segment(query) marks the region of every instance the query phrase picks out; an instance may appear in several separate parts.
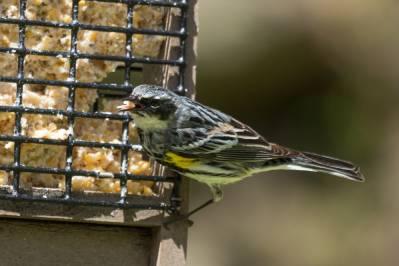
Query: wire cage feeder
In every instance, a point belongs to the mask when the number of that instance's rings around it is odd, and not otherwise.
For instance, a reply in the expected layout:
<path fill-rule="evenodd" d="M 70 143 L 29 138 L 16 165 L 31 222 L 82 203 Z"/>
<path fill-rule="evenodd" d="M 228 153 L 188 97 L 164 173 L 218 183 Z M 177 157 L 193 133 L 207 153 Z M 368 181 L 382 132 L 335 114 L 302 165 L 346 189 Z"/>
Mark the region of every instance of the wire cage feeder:
<path fill-rule="evenodd" d="M 70 10 L 65 11 L 63 6 L 48 6 L 48 0 L 15 0 L 17 10 L 8 9 L 0 3 L 0 45 L 0 124 L 8 121 L 9 128 L 0 129 L 0 175 L 6 176 L 1 186 L 0 199 L 30 202 L 51 202 L 78 205 L 94 205 L 138 209 L 153 209 L 171 212 L 176 211 L 180 205 L 179 185 L 181 181 L 179 177 L 165 174 L 161 166 L 151 162 L 151 169 L 143 174 L 130 170 L 132 153 L 144 164 L 146 159 L 140 159 L 141 145 L 133 140 L 134 130 L 130 116 L 125 113 L 117 113 L 114 109 L 118 101 L 130 93 L 135 86 L 141 83 L 150 83 L 162 85 L 182 95 L 193 96 L 193 89 L 187 89 L 186 79 L 187 12 L 190 4 L 183 0 L 62 0 Z M 94 167 L 76 166 L 76 161 L 82 156 L 97 163 L 95 156 L 102 150 L 114 155 L 113 170 L 109 171 Z M 82 183 L 86 180 L 96 183 L 106 179 L 118 188 L 107 194 L 102 190 L 91 192 L 92 183 L 83 189 L 75 189 L 75 177 Z M 59 148 L 63 160 L 43 165 L 31 164 L 30 156 L 51 160 L 55 158 L 51 153 Z M 39 130 L 40 126 L 47 127 L 31 117 L 46 118 L 57 133 L 62 132 L 62 137 L 56 137 Z M 153 194 L 149 196 L 130 195 L 130 184 L 143 187 L 147 183 Z M 119 138 L 115 140 L 109 138 L 97 139 L 97 135 L 107 135 L 106 131 L 102 133 L 104 123 L 110 124 L 113 131 L 118 131 Z M 52 95 L 62 95 L 64 104 L 44 106 L 43 101 Z M 56 184 L 51 187 L 34 183 L 37 176 L 42 178 L 55 177 Z M 91 126 L 94 134 L 84 137 L 77 131 L 86 132 Z M 124 13 L 112 14 L 105 11 L 116 8 Z M 39 95 L 37 102 L 30 102 L 29 95 Z M 7 104 L 1 102 L 2 95 L 12 100 Z M 29 132 L 30 122 L 37 131 Z M 83 98 L 90 103 L 80 107 Z M 93 150 L 92 154 L 85 153 L 86 149 Z M 50 43 L 54 41 L 55 45 L 46 45 L 46 40 Z M 151 25 L 152 21 L 157 20 L 157 26 Z M 63 17 L 56 14 L 57 8 Z M 97 121 L 92 126 L 90 121 Z"/>

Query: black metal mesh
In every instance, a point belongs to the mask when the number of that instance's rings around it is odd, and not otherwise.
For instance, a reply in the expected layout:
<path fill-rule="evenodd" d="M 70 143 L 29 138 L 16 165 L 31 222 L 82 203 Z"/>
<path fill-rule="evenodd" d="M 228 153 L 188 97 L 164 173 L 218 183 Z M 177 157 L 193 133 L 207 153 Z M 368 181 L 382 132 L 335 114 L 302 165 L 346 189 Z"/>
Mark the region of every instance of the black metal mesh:
<path fill-rule="evenodd" d="M 179 201 L 178 195 L 174 195 L 165 201 L 148 201 L 142 196 L 140 200 L 127 196 L 126 180 L 149 180 L 159 182 L 171 182 L 177 185 L 178 177 L 156 176 L 139 176 L 127 173 L 129 151 L 134 150 L 141 151 L 141 146 L 129 143 L 128 136 L 130 117 L 126 114 L 119 114 L 96 111 L 84 112 L 75 110 L 75 96 L 78 88 L 103 90 L 114 92 L 119 92 L 126 95 L 132 91 L 135 71 L 140 71 L 141 67 L 136 65 L 152 64 L 176 66 L 179 70 L 178 85 L 173 89 L 180 94 L 184 94 L 184 74 L 185 61 L 184 56 L 185 48 L 187 3 L 183 0 L 163 0 L 88 0 L 92 2 L 121 3 L 127 6 L 127 14 L 120 14 L 126 17 L 126 27 L 85 24 L 78 21 L 79 0 L 72 0 L 72 21 L 68 23 L 39 20 L 28 20 L 25 15 L 27 0 L 19 0 L 19 18 L 0 17 L 0 24 L 13 24 L 19 27 L 18 47 L 0 47 L 0 52 L 18 55 L 18 65 L 16 77 L 10 77 L 0 76 L 0 82 L 16 83 L 16 100 L 14 106 L 0 106 L 0 112 L 10 112 L 15 114 L 14 134 L 0 135 L 0 141 L 14 141 L 14 161 L 12 165 L 0 165 L 0 170 L 13 172 L 13 183 L 11 191 L 4 191 L 0 192 L 0 198 L 16 200 L 26 200 L 109 206 L 128 207 L 143 209 L 154 209 L 175 210 Z M 72 191 L 72 176 L 83 176 L 101 178 L 110 178 L 109 174 L 96 171 L 78 170 L 73 168 L 73 147 L 89 147 L 119 149 L 121 153 L 121 165 L 119 173 L 114 173 L 112 177 L 120 180 L 121 192 L 117 199 L 109 200 L 100 200 L 89 197 L 75 197 Z M 67 139 L 63 140 L 30 137 L 21 134 L 21 120 L 24 114 L 61 115 L 66 117 L 68 128 L 72 129 L 76 118 L 90 118 L 122 121 L 121 143 L 97 142 L 77 139 L 72 130 L 70 130 Z M 126 43 L 125 56 L 83 53 L 78 51 L 78 34 L 79 30 L 89 30 L 121 33 L 126 35 Z M 124 62 L 124 75 L 123 82 L 117 84 L 93 82 L 82 82 L 77 80 L 77 63 L 78 59 L 106 60 Z M 35 84 L 68 87 L 68 101 L 66 110 L 60 110 L 26 107 L 22 103 L 24 84 Z M 180 54 L 177 59 L 162 59 L 146 57 L 139 57 L 134 55 L 132 39 L 133 34 L 168 36 L 180 39 Z M 133 26 L 134 9 L 135 5 L 144 5 L 165 7 L 178 9 L 180 13 L 179 29 L 175 30 L 159 29 L 138 29 Z M 71 46 L 69 51 L 52 51 L 28 49 L 25 44 L 27 26 L 36 26 L 65 29 L 71 30 Z M 26 55 L 32 55 L 68 58 L 70 68 L 67 80 L 48 80 L 25 77 L 24 64 Z M 66 146 L 65 167 L 61 168 L 39 167 L 27 166 L 21 163 L 21 147 L 23 143 L 30 143 Z M 65 190 L 60 197 L 35 196 L 31 193 L 26 193 L 20 189 L 20 179 L 21 173 L 32 173 L 57 174 L 65 176 Z"/>

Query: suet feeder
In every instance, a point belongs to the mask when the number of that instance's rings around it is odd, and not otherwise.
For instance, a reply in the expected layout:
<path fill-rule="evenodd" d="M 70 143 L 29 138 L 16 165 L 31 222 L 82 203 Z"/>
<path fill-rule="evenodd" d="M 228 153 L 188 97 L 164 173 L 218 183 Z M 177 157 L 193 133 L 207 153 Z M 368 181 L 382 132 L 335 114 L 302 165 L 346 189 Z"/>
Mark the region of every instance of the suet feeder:
<path fill-rule="evenodd" d="M 145 157 L 135 132 L 134 123 L 128 115 L 115 111 L 124 96 L 128 95 L 136 85 L 144 83 L 161 85 L 183 95 L 194 97 L 197 25 L 196 16 L 196 0 L 8 0 L 0 2 L 0 220 L 2 244 L 8 255 L 2 259 L 4 265 L 38 264 L 43 265 L 185 265 L 187 226 L 184 222 L 173 223 L 168 230 L 161 226 L 166 217 L 186 212 L 188 208 L 188 188 L 185 180 Z"/>

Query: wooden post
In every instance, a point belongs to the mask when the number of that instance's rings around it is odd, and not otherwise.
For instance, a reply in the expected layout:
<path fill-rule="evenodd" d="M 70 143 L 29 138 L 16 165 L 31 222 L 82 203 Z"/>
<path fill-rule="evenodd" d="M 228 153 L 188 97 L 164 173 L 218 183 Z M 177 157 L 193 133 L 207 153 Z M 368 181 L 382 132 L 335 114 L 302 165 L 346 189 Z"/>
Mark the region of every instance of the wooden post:
<path fill-rule="evenodd" d="M 4 255 L 1 260 L 1 265 L 120 265 L 178 266 L 185 265 L 186 259 L 188 225 L 184 222 L 180 222 L 170 225 L 168 230 L 160 225 L 166 214 L 162 211 L 152 210 L 125 210 L 108 207 L 58 204 L 54 203 L 0 200 L 0 248 Z M 188 25 L 188 37 L 186 41 L 185 57 L 187 64 L 185 68 L 185 85 L 191 95 L 195 93 L 196 54 L 198 26 L 197 11 L 197 0 L 188 0 L 189 6 L 187 11 Z M 181 212 L 185 214 L 188 210 L 188 182 L 184 177 L 180 186 L 182 200 Z M 155 69 L 145 67 L 144 77 L 148 72 L 154 78 Z M 160 82 L 165 86 L 172 85 L 170 79 L 164 79 Z M 172 70 L 162 70 L 163 74 Z"/>

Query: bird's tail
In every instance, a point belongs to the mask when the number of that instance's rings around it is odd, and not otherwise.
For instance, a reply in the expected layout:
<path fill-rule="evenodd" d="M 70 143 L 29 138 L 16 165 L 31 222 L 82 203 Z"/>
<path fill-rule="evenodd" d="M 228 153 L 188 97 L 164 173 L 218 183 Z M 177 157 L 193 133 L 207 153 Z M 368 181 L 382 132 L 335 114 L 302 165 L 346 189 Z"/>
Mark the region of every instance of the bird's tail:
<path fill-rule="evenodd" d="M 349 162 L 334 158 L 330 157 L 307 152 L 301 152 L 296 156 L 291 158 L 291 161 L 288 167 L 294 170 L 298 170 L 313 171 L 322 172 L 356 181 L 364 181 L 364 177 L 360 171 L 360 168 Z"/>

